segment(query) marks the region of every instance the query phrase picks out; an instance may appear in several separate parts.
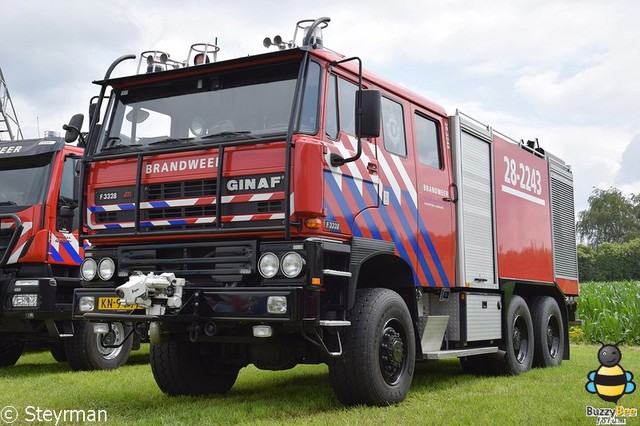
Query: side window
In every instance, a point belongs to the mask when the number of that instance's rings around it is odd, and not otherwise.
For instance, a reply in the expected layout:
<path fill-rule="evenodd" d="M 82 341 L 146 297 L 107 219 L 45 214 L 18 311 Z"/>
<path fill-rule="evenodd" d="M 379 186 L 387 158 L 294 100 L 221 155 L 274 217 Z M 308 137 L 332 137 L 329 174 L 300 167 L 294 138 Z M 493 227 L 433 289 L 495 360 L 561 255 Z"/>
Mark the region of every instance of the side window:
<path fill-rule="evenodd" d="M 381 105 L 382 109 L 383 136 L 385 149 L 391 153 L 400 156 L 406 156 L 407 153 L 404 122 L 402 105 L 383 96 Z"/>
<path fill-rule="evenodd" d="M 331 74 L 329 80 L 329 91 L 327 99 L 327 103 L 325 129 L 326 135 L 332 139 L 337 139 L 339 131 L 355 136 L 355 98 L 357 89 L 357 85 Z"/>
<path fill-rule="evenodd" d="M 300 132 L 315 134 L 317 130 L 317 124 L 319 97 L 320 69 L 320 65 L 315 62 L 310 62 L 305 83 L 305 88 L 303 98 L 299 127 Z"/>
<path fill-rule="evenodd" d="M 76 161 L 71 157 L 67 157 L 65 160 L 60 184 L 59 193 L 59 197 L 64 199 L 66 201 L 75 202 L 74 185 L 75 171 L 75 167 Z"/>
<path fill-rule="evenodd" d="M 337 79 L 335 75 L 330 75 L 329 79 L 327 100 L 326 104 L 325 125 L 325 132 L 328 137 L 335 140 L 338 135 L 338 121 L 337 98 Z"/>
<path fill-rule="evenodd" d="M 344 132 L 351 135 L 355 135 L 355 98 L 357 89 L 357 85 L 354 84 L 339 78 L 338 81 L 339 109 L 340 125 L 340 129 Z"/>
<path fill-rule="evenodd" d="M 79 213 L 77 207 L 77 202 L 75 190 L 75 183 L 76 177 L 75 168 L 77 160 L 72 157 L 66 157 L 63 167 L 59 190 L 57 210 L 56 226 L 59 231 L 70 232 L 78 228 L 78 223 Z"/>
<path fill-rule="evenodd" d="M 442 166 L 439 146 L 438 127 L 436 122 L 418 114 L 415 114 L 415 128 L 417 149 L 420 163 L 440 170 Z"/>

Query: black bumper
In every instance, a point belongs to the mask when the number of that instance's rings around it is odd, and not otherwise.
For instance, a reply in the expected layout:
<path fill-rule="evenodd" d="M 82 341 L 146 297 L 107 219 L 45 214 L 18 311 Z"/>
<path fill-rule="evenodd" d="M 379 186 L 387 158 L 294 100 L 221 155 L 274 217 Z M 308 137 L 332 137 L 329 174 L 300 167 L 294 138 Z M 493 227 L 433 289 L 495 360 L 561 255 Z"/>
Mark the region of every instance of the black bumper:
<path fill-rule="evenodd" d="M 303 321 L 316 320 L 319 292 L 306 290 L 302 287 L 253 287 L 251 288 L 195 288 L 185 289 L 183 296 L 183 306 L 177 311 L 169 311 L 163 316 L 146 315 L 142 309 L 136 311 L 99 309 L 89 312 L 82 312 L 78 309 L 80 297 L 115 297 L 115 289 L 76 289 L 74 295 L 73 318 L 104 322 L 111 321 L 145 322 L 156 321 L 167 323 L 190 323 L 204 321 L 213 321 L 220 324 L 257 324 L 280 323 L 291 325 L 302 325 Z M 287 312 L 282 314 L 269 313 L 267 309 L 267 299 L 271 296 L 284 296 L 287 301 Z"/>

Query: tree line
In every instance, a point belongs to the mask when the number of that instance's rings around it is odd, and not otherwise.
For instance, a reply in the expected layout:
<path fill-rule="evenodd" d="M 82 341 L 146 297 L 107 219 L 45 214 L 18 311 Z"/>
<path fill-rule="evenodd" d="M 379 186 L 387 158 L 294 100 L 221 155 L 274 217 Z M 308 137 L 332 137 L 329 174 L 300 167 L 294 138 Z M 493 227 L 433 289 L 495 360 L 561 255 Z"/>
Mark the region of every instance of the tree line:
<path fill-rule="evenodd" d="M 578 213 L 577 232 L 579 241 L 578 248 L 578 255 L 579 277 L 580 281 L 603 281 L 640 280 L 640 194 L 625 195 L 619 189 L 612 187 L 606 190 L 594 188 L 588 200 L 588 208 Z"/>

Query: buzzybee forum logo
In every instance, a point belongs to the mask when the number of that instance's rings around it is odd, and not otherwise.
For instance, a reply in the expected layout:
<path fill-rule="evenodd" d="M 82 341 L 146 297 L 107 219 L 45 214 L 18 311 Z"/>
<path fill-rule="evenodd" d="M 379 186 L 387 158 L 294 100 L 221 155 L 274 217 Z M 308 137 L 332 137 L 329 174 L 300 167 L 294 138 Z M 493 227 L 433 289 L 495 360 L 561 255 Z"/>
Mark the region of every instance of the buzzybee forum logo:
<path fill-rule="evenodd" d="M 601 363 L 599 368 L 588 373 L 587 377 L 588 381 L 585 386 L 586 390 L 592 394 L 596 394 L 604 401 L 616 404 L 614 408 L 595 408 L 587 405 L 586 414 L 589 417 L 597 417 L 597 424 L 626 424 L 626 417 L 637 417 L 638 413 L 637 408 L 625 408 L 617 403 L 623 395 L 632 393 L 636 390 L 636 386 L 633 380 L 633 373 L 625 370 L 620 364 L 622 357 L 622 353 L 618 346 L 621 342 L 612 345 L 601 343 L 602 345 L 598 352 L 598 361 Z"/>

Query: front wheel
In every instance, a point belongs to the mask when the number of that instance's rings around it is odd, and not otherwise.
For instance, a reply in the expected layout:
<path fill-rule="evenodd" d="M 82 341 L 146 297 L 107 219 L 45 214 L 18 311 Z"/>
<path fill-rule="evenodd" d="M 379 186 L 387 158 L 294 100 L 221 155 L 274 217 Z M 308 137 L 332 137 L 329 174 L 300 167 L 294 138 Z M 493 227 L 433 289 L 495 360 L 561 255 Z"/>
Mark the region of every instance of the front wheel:
<path fill-rule="evenodd" d="M 394 291 L 387 289 L 357 289 L 355 304 L 347 316 L 351 323 L 343 338 L 343 355 L 329 362 L 329 370 L 331 382 L 338 399 L 345 404 L 361 404 L 383 406 L 400 402 L 405 399 L 412 381 L 415 366 L 416 346 L 411 316 L 403 299 Z"/>
<path fill-rule="evenodd" d="M 238 377 L 239 367 L 226 363 L 216 361 L 217 353 L 222 348 L 218 345 L 211 343 L 198 343 L 174 341 L 158 344 L 151 344 L 150 357 L 150 362 L 154 378 L 160 389 L 165 393 L 172 396 L 183 395 L 198 395 L 221 394 L 227 393 L 232 387 Z"/>
<path fill-rule="evenodd" d="M 17 339 L 4 336 L 0 336 L 0 367 L 4 367 L 13 366 L 18 360 L 21 356 L 23 352 L 24 348 L 24 344 L 17 340 Z"/>
<path fill-rule="evenodd" d="M 64 340 L 65 351 L 69 365 L 74 370 L 98 370 L 115 369 L 125 364 L 129 357 L 133 343 L 132 326 L 124 323 L 110 323 L 112 333 L 109 335 L 109 344 L 106 343 L 105 335 L 94 333 L 93 326 L 91 323 L 82 321 L 74 322 L 74 336 Z"/>

